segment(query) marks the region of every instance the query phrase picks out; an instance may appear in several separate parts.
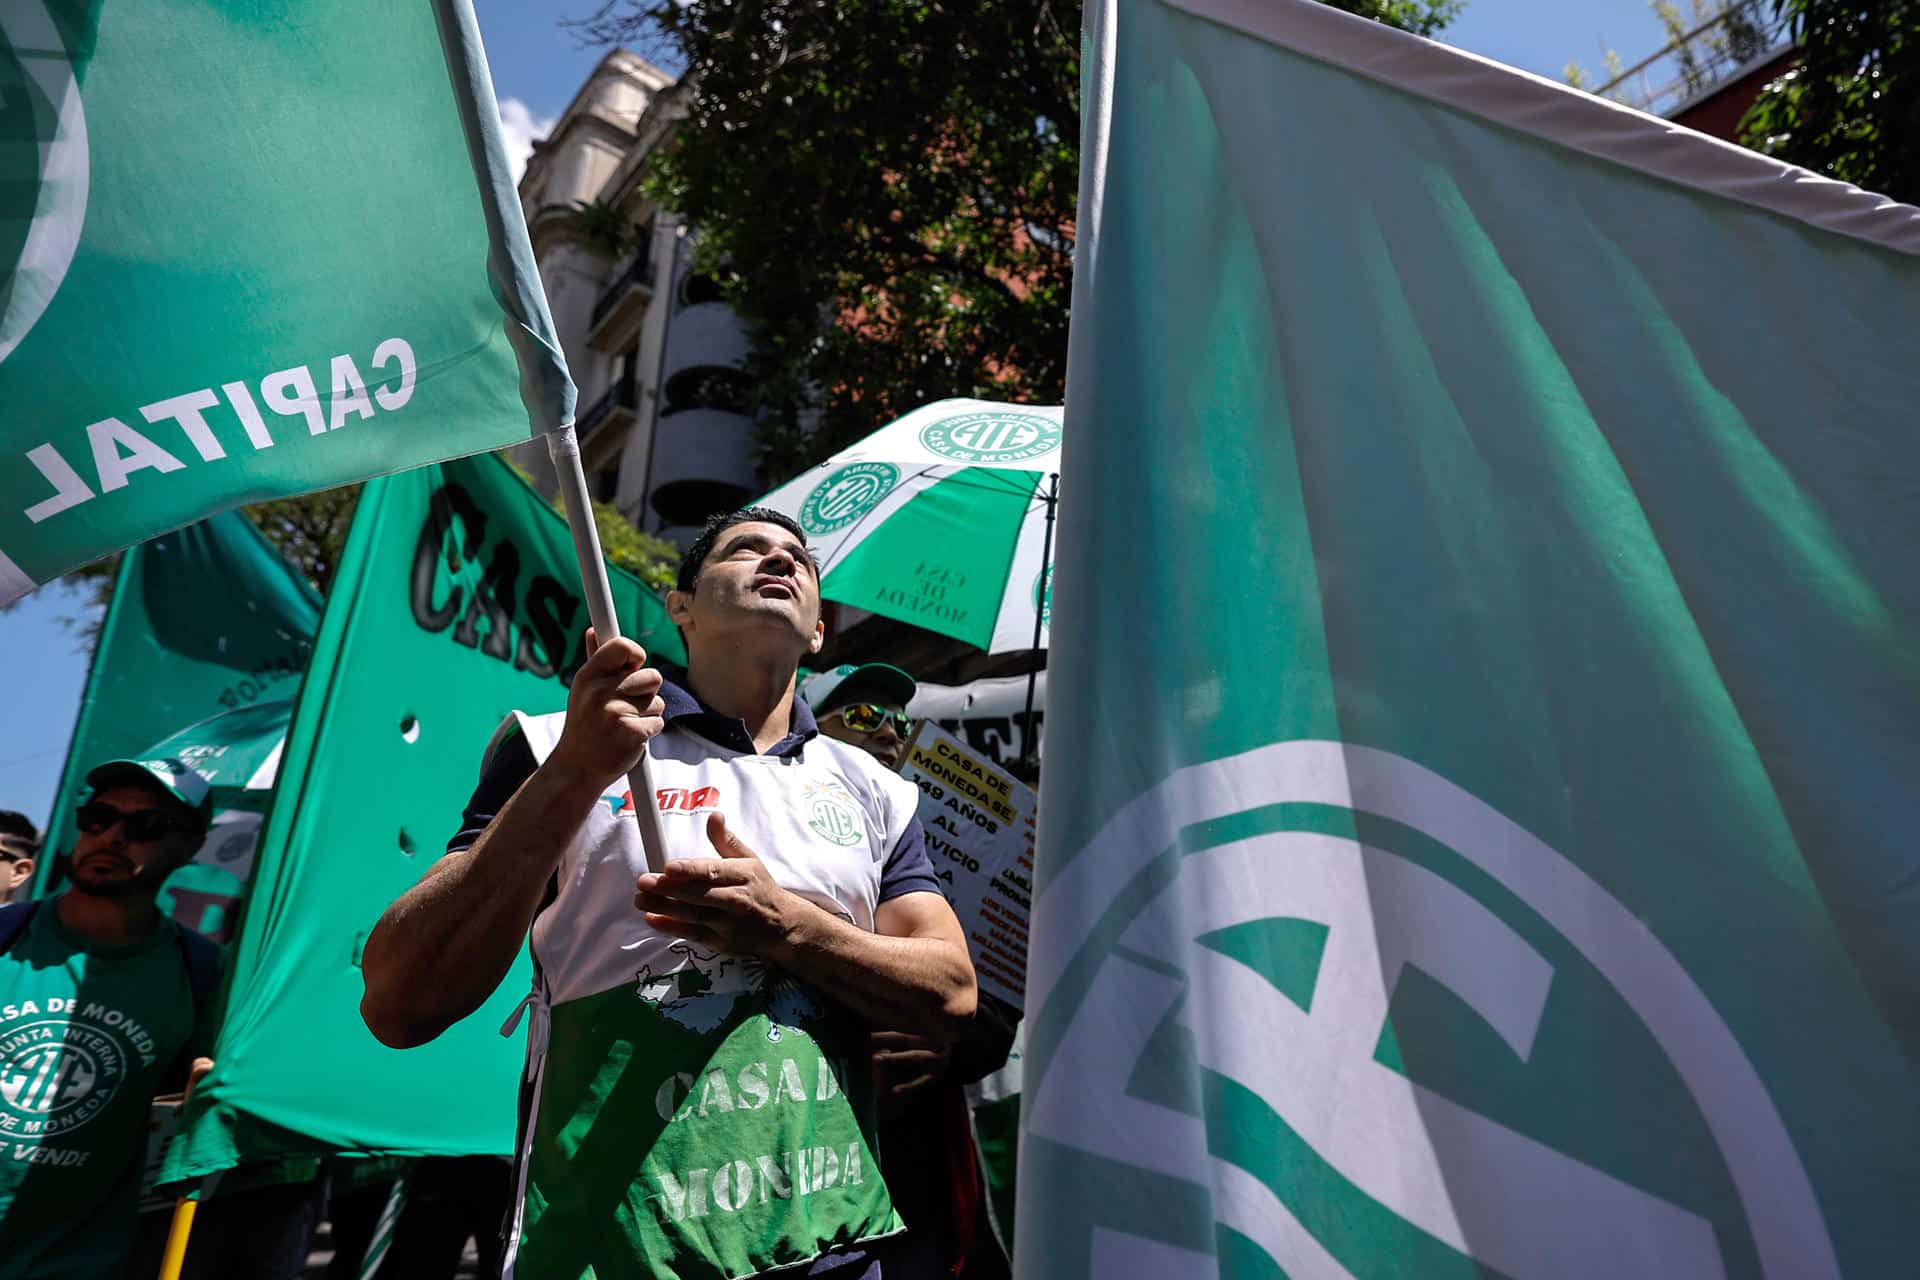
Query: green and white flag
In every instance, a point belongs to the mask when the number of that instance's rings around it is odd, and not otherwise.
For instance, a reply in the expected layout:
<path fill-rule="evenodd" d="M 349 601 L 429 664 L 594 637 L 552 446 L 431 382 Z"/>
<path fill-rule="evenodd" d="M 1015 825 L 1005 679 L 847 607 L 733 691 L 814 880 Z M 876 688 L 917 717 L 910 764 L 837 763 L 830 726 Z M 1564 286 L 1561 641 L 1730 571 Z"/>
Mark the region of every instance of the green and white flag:
<path fill-rule="evenodd" d="M 8 0 L 0 9 L 0 142 L 8 180 L 0 186 L 0 603 L 108 552 L 239 504 L 315 490 L 513 443 L 572 420 L 573 393 L 531 257 L 470 0 L 304 0 L 272 11 L 232 0 L 105 5 L 62 0 Z"/>
<path fill-rule="evenodd" d="M 1055 642 L 1029 984 L 1017 1272 L 1024 1277 L 1823 1277 L 1909 1274 L 1920 1238 L 1920 448 L 1920 212 L 1305 0 L 1105 0 L 1087 5 L 1089 55 L 1058 582 L 1064 627 Z"/>
<path fill-rule="evenodd" d="M 198 1087 L 167 1158 L 163 1181 L 202 1176 L 249 1161 L 335 1152 L 406 1155 L 508 1154 L 513 1146 L 516 1089 L 525 1047 L 497 1030 L 530 984 L 524 959 L 485 1007 L 428 1046 L 401 1052 L 379 1045 L 360 1019 L 360 948 L 383 909 L 427 872 L 457 829 L 493 729 L 516 706 L 550 711 L 564 707 L 569 676 L 583 661 L 586 617 L 570 533 L 563 519 L 500 458 L 482 455 L 374 480 L 362 493 L 278 764 L 275 796 L 261 832 L 247 904 L 230 958 L 224 1018 L 213 1050 L 216 1068 Z M 658 597 L 633 574 L 608 569 L 621 630 L 664 661 L 684 661 L 684 651 Z"/>
<path fill-rule="evenodd" d="M 140 544 L 123 555 L 94 651 L 60 783 L 46 827 L 47 849 L 62 855 L 72 850 L 74 809 L 87 795 L 86 773 L 97 764 L 117 758 L 151 758 L 155 747 L 185 728 L 228 713 L 253 714 L 264 706 L 283 706 L 297 691 L 319 622 L 322 602 L 312 588 L 243 515 L 231 511 Z M 63 860 L 49 856 L 40 863 L 36 890 L 43 894 L 60 887 Z M 223 842 L 210 838 L 208 858 Z"/>

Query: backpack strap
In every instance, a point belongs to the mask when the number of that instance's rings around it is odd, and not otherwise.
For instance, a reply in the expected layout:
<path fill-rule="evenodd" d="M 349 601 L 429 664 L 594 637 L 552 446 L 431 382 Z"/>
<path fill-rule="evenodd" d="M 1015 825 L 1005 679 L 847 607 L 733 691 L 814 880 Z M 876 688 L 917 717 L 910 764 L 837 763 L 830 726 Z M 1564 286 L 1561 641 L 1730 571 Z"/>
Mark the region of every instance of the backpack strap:
<path fill-rule="evenodd" d="M 0 905 L 0 952 L 4 952 L 26 928 L 40 903 L 37 898 L 23 902 L 14 902 Z"/>
<path fill-rule="evenodd" d="M 197 1015 L 204 1010 L 218 987 L 222 972 L 222 953 L 220 947 L 211 939 L 191 928 L 180 926 L 177 935 L 182 951 Z"/>

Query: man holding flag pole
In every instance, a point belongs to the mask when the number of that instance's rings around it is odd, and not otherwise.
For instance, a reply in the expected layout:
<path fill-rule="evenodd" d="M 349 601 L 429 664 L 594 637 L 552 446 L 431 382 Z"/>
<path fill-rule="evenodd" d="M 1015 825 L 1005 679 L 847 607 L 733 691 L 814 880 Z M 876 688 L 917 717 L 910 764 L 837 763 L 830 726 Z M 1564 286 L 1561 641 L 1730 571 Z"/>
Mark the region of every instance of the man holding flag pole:
<path fill-rule="evenodd" d="M 0 6 L 0 83 L 23 171 L 0 194 L 0 468 L 0 603 L 115 550 L 242 504 L 291 496 L 508 446 L 544 432 L 555 457 L 591 616 L 602 639 L 614 639 L 613 609 L 571 426 L 575 396 L 528 243 L 471 0 L 304 5 L 265 27 L 248 11 L 199 4 L 184 11 L 21 2 Z M 652 867 L 663 862 L 645 759 L 635 765 L 633 814 Z M 164 1272 L 179 1273 L 191 1212 L 181 1212 Z"/>
<path fill-rule="evenodd" d="M 808 1264 L 811 1275 L 851 1280 L 884 1274 L 888 1238 L 901 1230 L 879 1172 L 866 1033 L 869 1023 L 951 1039 L 971 1018 L 977 993 L 965 942 L 925 854 L 914 788 L 858 750 L 823 736 L 793 687 L 797 665 L 823 642 L 816 570 L 796 525 L 777 512 L 753 509 L 715 518 L 687 554 L 667 606 L 689 650 L 685 685 L 665 682 L 630 640 L 599 642 L 574 680 L 565 714 L 508 721 L 449 854 L 385 914 L 366 944 L 364 1015 L 377 1036 L 398 1048 L 425 1042 L 479 1006 L 509 969 L 530 926 L 537 969 L 528 1065 L 532 1086 L 507 1274 L 524 1279 L 601 1274 L 734 1278 Z M 650 872 L 622 779 L 650 754 L 662 784 L 659 808 L 676 860 Z"/>

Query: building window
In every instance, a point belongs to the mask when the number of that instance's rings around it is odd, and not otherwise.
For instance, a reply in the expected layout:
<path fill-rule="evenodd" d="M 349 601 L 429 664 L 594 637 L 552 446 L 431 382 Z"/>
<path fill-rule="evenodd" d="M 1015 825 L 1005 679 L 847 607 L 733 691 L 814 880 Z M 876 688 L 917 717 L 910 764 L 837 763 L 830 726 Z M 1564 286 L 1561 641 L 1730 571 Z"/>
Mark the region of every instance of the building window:
<path fill-rule="evenodd" d="M 698 528 L 712 514 L 737 510 L 752 499 L 752 493 L 745 488 L 719 481 L 690 479 L 672 482 L 661 486 L 653 493 L 651 501 L 665 528 L 682 527 Z"/>
<path fill-rule="evenodd" d="M 733 413 L 747 413 L 751 403 L 751 382 L 741 370 L 723 366 L 695 366 L 680 371 L 668 378 L 663 389 L 663 416 L 691 409 L 713 409 Z"/>
<path fill-rule="evenodd" d="M 619 461 L 618 455 L 610 464 L 596 471 L 590 479 L 590 494 L 596 502 L 610 502 L 614 500 L 618 485 Z"/>
<path fill-rule="evenodd" d="M 707 274 L 689 271 L 682 279 L 679 289 L 679 301 L 682 306 L 691 306 L 700 303 L 724 300 L 719 282 Z"/>

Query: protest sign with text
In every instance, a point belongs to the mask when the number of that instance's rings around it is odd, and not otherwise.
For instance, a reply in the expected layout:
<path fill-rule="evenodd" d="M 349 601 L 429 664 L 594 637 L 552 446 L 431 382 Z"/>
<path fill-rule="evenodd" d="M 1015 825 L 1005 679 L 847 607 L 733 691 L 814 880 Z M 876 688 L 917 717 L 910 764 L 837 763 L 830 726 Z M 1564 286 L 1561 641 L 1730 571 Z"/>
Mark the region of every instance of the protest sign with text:
<path fill-rule="evenodd" d="M 899 772 L 922 790 L 919 812 L 931 862 L 965 931 L 981 990 L 1018 1008 L 1024 1004 L 1028 918 L 1035 833 L 1036 794 L 929 721 L 920 722 Z"/>

